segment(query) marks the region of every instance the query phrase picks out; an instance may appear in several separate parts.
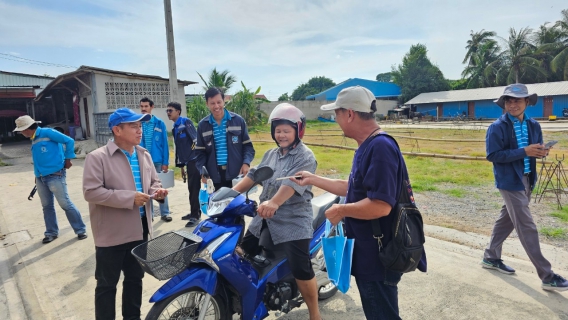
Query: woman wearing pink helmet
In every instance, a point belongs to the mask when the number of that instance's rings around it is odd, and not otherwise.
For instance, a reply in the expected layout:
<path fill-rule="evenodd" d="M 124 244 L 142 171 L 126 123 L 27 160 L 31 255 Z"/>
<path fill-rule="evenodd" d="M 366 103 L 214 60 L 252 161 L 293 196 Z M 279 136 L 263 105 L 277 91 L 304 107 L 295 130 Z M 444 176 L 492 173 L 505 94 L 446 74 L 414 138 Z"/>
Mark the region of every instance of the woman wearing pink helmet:
<path fill-rule="evenodd" d="M 309 244 L 313 234 L 312 221 L 312 207 L 310 202 L 313 197 L 310 186 L 299 186 L 288 179 L 276 180 L 279 178 L 289 176 L 304 170 L 314 173 L 317 165 L 313 152 L 300 141 L 304 134 L 306 122 L 304 114 L 296 107 L 287 103 L 283 103 L 276 106 L 270 115 L 271 135 L 278 147 L 267 151 L 258 167 L 268 166 L 274 170 L 274 175 L 262 183 L 263 187 L 258 208 L 258 215 L 252 220 L 240 246 L 250 256 L 255 256 L 260 252 L 259 239 L 262 230 L 268 228 L 274 245 L 285 251 L 291 269 L 301 294 L 308 307 L 311 320 L 321 320 L 318 306 L 318 289 L 309 254 Z M 240 192 L 248 190 L 254 184 L 252 176 L 256 168 L 252 168 L 248 174 L 234 189 Z"/>

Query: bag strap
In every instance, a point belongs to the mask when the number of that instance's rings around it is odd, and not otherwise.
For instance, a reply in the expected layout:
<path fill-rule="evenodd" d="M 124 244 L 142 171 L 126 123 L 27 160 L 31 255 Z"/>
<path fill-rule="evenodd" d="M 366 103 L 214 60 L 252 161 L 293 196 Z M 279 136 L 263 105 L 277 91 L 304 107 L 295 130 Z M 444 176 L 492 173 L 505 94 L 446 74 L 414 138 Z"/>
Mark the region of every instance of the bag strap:
<path fill-rule="evenodd" d="M 400 190 L 399 190 L 397 203 L 409 203 L 410 199 L 405 187 L 404 182 L 404 168 L 401 167 L 399 176 L 401 183 Z M 371 219 L 373 233 L 373 237 L 379 241 L 379 246 L 382 247 L 381 240 L 380 240 L 384 235 L 380 226 L 379 219 Z M 380 133 L 375 136 L 384 136 L 390 138 L 394 142 L 400 152 L 400 148 L 396 140 L 391 136 L 386 133 Z M 390 214 L 394 213 L 396 209 L 396 204 L 391 210 Z"/>

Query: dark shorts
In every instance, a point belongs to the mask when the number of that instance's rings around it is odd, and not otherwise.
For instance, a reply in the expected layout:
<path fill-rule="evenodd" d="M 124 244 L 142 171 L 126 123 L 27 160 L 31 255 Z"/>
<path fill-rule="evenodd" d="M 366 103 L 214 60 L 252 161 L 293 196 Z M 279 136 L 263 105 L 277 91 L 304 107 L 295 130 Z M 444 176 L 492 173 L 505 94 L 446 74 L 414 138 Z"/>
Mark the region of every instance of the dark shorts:
<path fill-rule="evenodd" d="M 309 249 L 310 239 L 302 239 L 282 243 L 278 245 L 285 252 L 290 268 L 295 279 L 304 281 L 309 280 L 315 277 L 310 258 Z M 249 231 L 247 231 L 240 245 L 243 250 L 248 254 L 253 256 L 258 254 L 262 251 L 259 245 L 259 239 Z"/>

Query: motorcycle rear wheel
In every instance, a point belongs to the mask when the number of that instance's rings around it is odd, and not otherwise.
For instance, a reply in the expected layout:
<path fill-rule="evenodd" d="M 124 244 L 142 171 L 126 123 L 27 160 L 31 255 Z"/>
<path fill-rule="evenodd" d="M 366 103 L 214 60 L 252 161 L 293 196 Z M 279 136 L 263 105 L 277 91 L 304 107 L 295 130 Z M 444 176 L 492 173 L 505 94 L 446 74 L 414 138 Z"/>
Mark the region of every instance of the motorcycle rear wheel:
<path fill-rule="evenodd" d="M 202 305 L 205 298 L 206 293 L 197 288 L 191 288 L 171 296 L 155 304 L 151 309 L 145 319 L 148 320 L 182 320 L 197 320 L 201 312 Z M 228 320 L 232 318 L 228 311 L 224 300 L 219 294 L 211 297 L 210 301 L 205 311 L 205 320 Z"/>

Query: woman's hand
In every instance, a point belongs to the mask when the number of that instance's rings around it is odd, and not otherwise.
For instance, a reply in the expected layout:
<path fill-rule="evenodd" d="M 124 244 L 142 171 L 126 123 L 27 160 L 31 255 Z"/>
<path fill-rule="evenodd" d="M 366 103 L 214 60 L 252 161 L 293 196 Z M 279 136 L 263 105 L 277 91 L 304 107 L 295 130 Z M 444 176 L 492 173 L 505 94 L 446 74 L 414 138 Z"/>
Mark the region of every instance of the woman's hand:
<path fill-rule="evenodd" d="M 269 219 L 273 217 L 277 210 L 280 206 L 273 201 L 269 200 L 264 202 L 259 205 L 257 211 L 260 216 L 265 219 Z"/>

